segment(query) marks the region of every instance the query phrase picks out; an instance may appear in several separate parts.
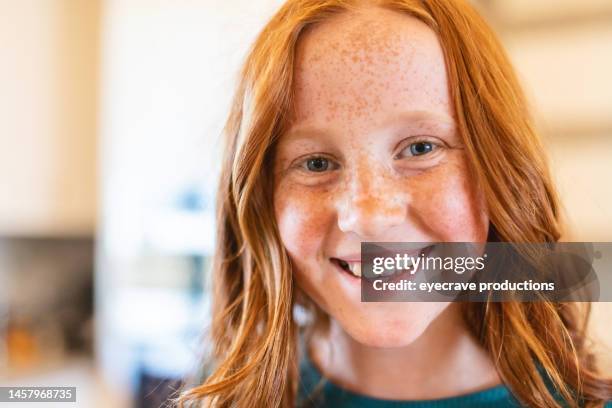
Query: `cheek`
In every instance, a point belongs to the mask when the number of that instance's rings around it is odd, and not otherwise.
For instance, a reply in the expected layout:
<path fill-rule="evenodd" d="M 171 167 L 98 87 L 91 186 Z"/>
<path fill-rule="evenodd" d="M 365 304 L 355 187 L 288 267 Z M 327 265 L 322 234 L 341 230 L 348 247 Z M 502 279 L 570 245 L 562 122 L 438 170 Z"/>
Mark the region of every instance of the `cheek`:
<path fill-rule="evenodd" d="M 488 232 L 488 221 L 483 197 L 469 173 L 466 161 L 462 156 L 456 155 L 453 159 L 441 166 L 417 178 L 414 182 L 414 191 L 418 192 L 414 197 L 413 206 L 417 215 L 425 226 L 440 242 L 485 242 Z"/>
<path fill-rule="evenodd" d="M 328 310 L 326 299 L 324 295 L 325 279 L 324 269 L 320 267 L 326 238 L 334 220 L 333 212 L 329 205 L 330 199 L 324 194 L 297 187 L 290 187 L 277 190 L 279 194 L 275 194 L 274 205 L 275 214 L 282 243 L 286 250 L 294 268 L 295 277 L 300 288 L 324 310 Z"/>
<path fill-rule="evenodd" d="M 329 208 L 328 201 L 325 194 L 310 192 L 306 189 L 291 187 L 287 187 L 278 190 L 274 200 L 275 214 L 282 242 L 293 260 L 304 259 L 312 259 L 320 252 L 333 215 Z"/>

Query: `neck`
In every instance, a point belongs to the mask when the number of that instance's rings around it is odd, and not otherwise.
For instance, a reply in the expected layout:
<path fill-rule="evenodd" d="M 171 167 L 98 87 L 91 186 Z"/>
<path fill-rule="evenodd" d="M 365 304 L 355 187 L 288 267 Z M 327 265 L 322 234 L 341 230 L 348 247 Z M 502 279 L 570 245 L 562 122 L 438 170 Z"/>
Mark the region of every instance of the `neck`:
<path fill-rule="evenodd" d="M 351 391 L 376 398 L 399 400 L 416 400 L 445 398 L 482 390 L 500 383 L 500 379 L 489 356 L 472 336 L 461 315 L 460 304 L 451 304 L 427 329 L 420 337 L 408 346 L 393 348 L 373 347 L 359 343 L 349 336 L 334 320 L 330 318 L 330 328 L 325 332 L 315 332 L 310 343 L 310 355 L 312 360 L 326 378 L 338 385 Z"/>

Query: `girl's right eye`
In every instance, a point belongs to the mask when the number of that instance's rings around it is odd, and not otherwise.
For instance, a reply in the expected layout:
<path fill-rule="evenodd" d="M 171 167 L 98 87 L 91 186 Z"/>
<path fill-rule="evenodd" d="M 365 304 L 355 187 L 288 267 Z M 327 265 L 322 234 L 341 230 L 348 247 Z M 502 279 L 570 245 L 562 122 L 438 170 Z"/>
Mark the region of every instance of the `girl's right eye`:
<path fill-rule="evenodd" d="M 311 157 L 304 160 L 300 163 L 300 167 L 304 170 L 308 172 L 315 173 L 323 173 L 327 171 L 333 170 L 337 167 L 334 162 L 329 159 L 325 157 L 319 156 Z"/>
<path fill-rule="evenodd" d="M 306 161 L 306 166 L 309 171 L 317 172 L 321 172 L 326 171 L 329 167 L 329 161 L 324 158 L 319 157 L 315 158 L 311 158 Z"/>

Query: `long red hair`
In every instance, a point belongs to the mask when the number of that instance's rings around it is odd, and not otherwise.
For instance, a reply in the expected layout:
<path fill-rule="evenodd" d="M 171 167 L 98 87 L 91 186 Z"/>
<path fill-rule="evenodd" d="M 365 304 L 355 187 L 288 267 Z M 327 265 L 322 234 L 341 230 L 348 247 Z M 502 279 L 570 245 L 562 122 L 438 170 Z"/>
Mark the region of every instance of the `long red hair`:
<path fill-rule="evenodd" d="M 281 242 L 273 213 L 270 168 L 275 142 L 282 133 L 293 102 L 294 60 L 296 45 L 303 30 L 331 16 L 360 6 L 363 1 L 339 0 L 288 0 L 259 35 L 246 60 L 226 128 L 226 147 L 218 196 L 218 240 L 213 271 L 214 301 L 212 336 L 214 368 L 204 382 L 185 392 L 179 400 L 183 403 L 194 401 L 208 406 L 289 407 L 295 404 L 298 375 L 297 331 L 292 312 L 296 297 L 289 260 Z M 459 0 L 379 0 L 370 3 L 421 19 L 437 34 L 445 55 L 451 95 L 456 111 L 457 125 L 471 165 L 471 173 L 483 190 L 491 224 L 499 240 L 511 242 L 556 242 L 561 236 L 560 210 L 541 144 L 534 130 L 523 94 L 510 63 L 494 33 L 467 1 Z M 503 381 L 523 404 L 535 407 L 559 407 L 556 395 L 571 405 L 600 405 L 612 397 L 612 383 L 597 374 L 585 340 L 585 328 L 589 304 L 527 303 L 465 303 L 465 316 L 473 331 L 494 362 Z"/>

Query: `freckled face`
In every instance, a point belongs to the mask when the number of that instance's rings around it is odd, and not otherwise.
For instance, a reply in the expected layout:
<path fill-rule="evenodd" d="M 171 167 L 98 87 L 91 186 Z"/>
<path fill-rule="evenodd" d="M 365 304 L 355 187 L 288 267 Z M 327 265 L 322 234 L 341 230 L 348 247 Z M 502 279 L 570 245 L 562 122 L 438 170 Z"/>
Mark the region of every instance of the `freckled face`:
<path fill-rule="evenodd" d="M 375 346 L 402 346 L 413 342 L 449 304 L 443 303 L 361 303 L 359 279 L 340 269 L 333 259 L 359 260 L 361 241 L 412 242 L 485 242 L 489 223 L 480 194 L 470 177 L 465 153 L 455 127 L 442 50 L 434 32 L 423 23 L 409 16 L 377 8 L 370 8 L 360 12 L 346 13 L 325 22 L 304 34 L 299 42 L 296 58 L 295 109 L 288 131 L 279 139 L 274 162 L 274 208 L 283 244 L 292 260 L 297 284 L 357 341 Z"/>

